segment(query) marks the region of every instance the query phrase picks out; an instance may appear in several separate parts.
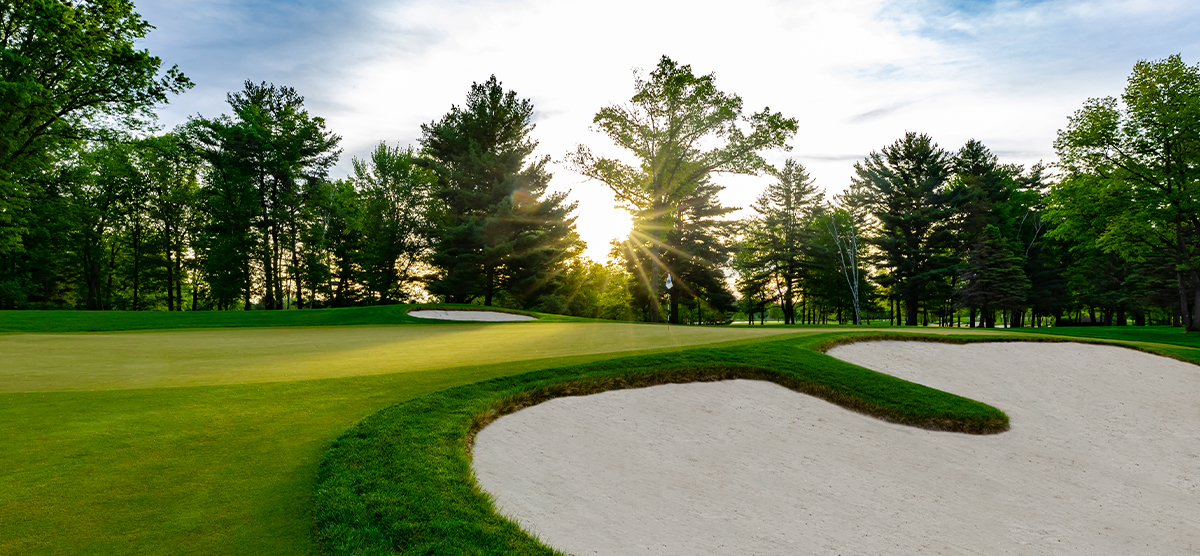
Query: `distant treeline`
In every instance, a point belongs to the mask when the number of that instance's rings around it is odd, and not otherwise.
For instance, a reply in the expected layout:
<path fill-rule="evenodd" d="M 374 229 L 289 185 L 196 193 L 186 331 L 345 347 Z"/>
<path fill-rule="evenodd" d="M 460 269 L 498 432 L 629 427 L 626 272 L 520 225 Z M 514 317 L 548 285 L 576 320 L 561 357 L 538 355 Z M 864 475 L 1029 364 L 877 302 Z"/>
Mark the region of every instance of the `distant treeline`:
<path fill-rule="evenodd" d="M 599 109 L 592 124 L 629 155 L 606 159 L 582 145 L 564 157 L 568 167 L 610 188 L 635 221 L 631 235 L 614 243 L 608 264 L 587 260 L 574 224 L 577 207 L 562 193 L 548 193 L 550 157 L 534 158 L 533 105 L 493 78 L 472 85 L 464 103 L 422 127 L 418 146 L 380 144 L 343 179 L 329 179 L 329 171 L 341 155 L 340 140 L 290 87 L 251 82 L 228 95 L 229 113 L 212 118 L 197 116 L 168 133 L 153 133 L 153 108 L 191 87 L 190 79 L 134 45 L 150 28 L 126 1 L 48 2 L 0 6 L 5 35 L 0 72 L 0 309 L 178 310 L 297 309 L 426 301 L 487 304 L 610 319 L 718 323 L 774 312 L 784 321 L 799 323 L 885 319 L 895 324 L 1004 325 L 1164 323 L 1200 327 L 1200 205 L 1200 66 L 1187 66 L 1179 56 L 1136 64 L 1122 98 L 1090 99 L 1070 119 L 1055 143 L 1059 162 L 1027 168 L 1002 162 L 978 140 L 948 152 L 926 135 L 912 132 L 860 160 L 848 190 L 828 200 L 798 160 L 773 168 L 761 153 L 783 147 L 799 131 L 796 120 L 766 110 L 744 115 L 741 97 L 717 90 L 714 78 L 663 57 L 652 72 L 635 74 L 635 94 L 628 102 Z M 771 181 L 746 220 L 729 220 L 733 208 L 720 205 L 718 177 L 729 173 L 768 176 Z"/>

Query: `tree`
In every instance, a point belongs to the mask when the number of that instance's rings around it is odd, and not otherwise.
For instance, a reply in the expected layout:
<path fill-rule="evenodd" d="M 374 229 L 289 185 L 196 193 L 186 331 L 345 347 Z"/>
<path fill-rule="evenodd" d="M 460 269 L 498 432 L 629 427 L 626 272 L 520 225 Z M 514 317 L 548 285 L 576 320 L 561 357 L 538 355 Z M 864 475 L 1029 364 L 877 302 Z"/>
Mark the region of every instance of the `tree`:
<path fill-rule="evenodd" d="M 635 71 L 635 93 L 629 104 L 601 108 L 592 122 L 617 145 L 631 152 L 638 160 L 636 167 L 612 158 L 598 157 L 582 144 L 567 157 L 574 170 L 605 184 L 612 190 L 621 206 L 630 212 L 648 235 L 650 267 L 642 284 L 650 298 L 657 301 L 664 268 L 662 257 L 672 246 L 664 243 L 680 203 L 691 195 L 712 173 L 758 174 L 770 168 L 759 152 L 774 148 L 786 148 L 785 143 L 797 130 L 796 120 L 771 112 L 769 108 L 748 117 L 742 116 L 742 98 L 716 90 L 714 75 L 695 76 L 688 65 L 681 66 L 664 55 L 646 80 Z M 658 305 L 656 301 L 649 304 L 651 322 L 660 321 Z"/>
<path fill-rule="evenodd" d="M 190 264 L 185 262 L 199 222 L 196 206 L 199 196 L 199 159 L 178 134 L 173 133 L 144 139 L 135 144 L 135 163 L 149 188 L 146 209 L 155 229 L 157 253 L 161 256 L 161 264 L 166 273 L 165 280 L 167 311 L 183 310 L 183 287 L 185 270 Z"/>
<path fill-rule="evenodd" d="M 241 234 L 247 224 L 255 228 L 253 252 L 263 273 L 262 304 L 267 310 L 284 308 L 286 278 L 290 277 L 297 297 L 302 293 L 299 238 L 303 225 L 299 220 L 306 195 L 327 178 L 327 172 L 342 152 L 337 147 L 340 137 L 326 130 L 323 118 L 312 116 L 303 108 L 304 98 L 291 88 L 247 81 L 242 91 L 226 96 L 235 116 L 224 115 L 214 119 L 194 118 L 188 123 L 190 136 L 214 171 L 212 187 L 230 188 L 225 197 L 248 195 L 254 196 L 253 205 L 234 214 L 223 210 L 222 215 L 244 219 L 228 223 L 230 233 Z M 250 302 L 250 282 L 246 280 L 246 304 Z M 298 297 L 296 307 L 303 306 Z"/>
<path fill-rule="evenodd" d="M 551 175 L 547 170 L 548 156 L 525 163 L 538 144 L 531 139 L 533 106 L 529 99 L 518 99 L 514 91 L 505 91 L 494 75 L 483 84 L 473 83 L 464 107 L 454 106 L 442 119 L 422 126 L 422 154 L 430 158 L 439 182 L 435 196 L 445 204 L 430 262 L 439 272 L 429 284 L 429 291 L 451 302 L 467 302 L 479 296 L 490 306 L 498 293 L 503 293 L 520 305 L 554 289 L 553 283 L 566 261 L 583 249 L 574 227 L 576 203 L 566 203 L 566 192 L 546 194 Z"/>
<path fill-rule="evenodd" d="M 1148 251 L 1169 254 L 1174 263 L 1179 309 L 1189 332 L 1200 331 L 1200 213 L 1200 65 L 1187 66 L 1178 54 L 1162 60 L 1137 62 L 1120 100 L 1110 97 L 1089 100 L 1069 120 L 1068 126 L 1059 132 L 1055 147 L 1064 170 L 1071 176 L 1093 176 L 1097 179 L 1072 180 L 1096 188 L 1098 196 L 1124 199 L 1128 208 L 1102 221 L 1088 223 L 1100 227 L 1098 246 L 1131 260 L 1140 260 Z M 1055 209 L 1063 219 L 1074 219 L 1078 204 L 1060 202 Z M 1188 295 L 1190 288 L 1195 299 L 1189 316 Z"/>
<path fill-rule="evenodd" d="M 988 226 L 996 227 L 1002 237 L 1013 246 L 1015 255 L 1021 259 L 1023 267 L 1030 263 L 1029 253 L 1039 254 L 1034 248 L 1045 229 L 1039 210 L 1044 189 L 1043 176 L 1044 166 L 1036 163 L 1027 174 L 1022 166 L 1000 163 L 995 155 L 981 142 L 971 138 L 955 155 L 953 161 L 953 175 L 948 186 L 962 195 L 959 213 L 955 219 L 957 223 L 955 249 L 961 261 L 965 261 L 968 254 Z M 970 306 L 970 322 L 974 326 L 976 306 Z M 951 275 L 950 290 L 959 286 L 954 282 L 958 275 Z"/>
<path fill-rule="evenodd" d="M 133 11 L 133 3 L 127 0 L 87 0 L 76 2 L 57 0 L 21 0 L 0 3 L 0 255 L 19 250 L 22 222 L 30 194 L 28 177 L 48 169 L 56 151 L 85 139 L 98 138 L 111 123 L 132 128 L 154 118 L 150 109 L 193 85 L 175 66 L 159 76 L 162 60 L 134 47 L 152 27 Z"/>
<path fill-rule="evenodd" d="M 846 282 L 850 293 L 853 311 L 853 324 L 861 324 L 860 295 L 863 278 L 860 274 L 860 251 L 858 230 L 853 215 L 847 211 L 834 208 L 826 215 L 828 229 L 836 251 L 838 267 Z"/>
<path fill-rule="evenodd" d="M 668 300 L 669 323 L 679 323 L 679 302 L 686 300 L 705 303 L 715 311 L 724 312 L 735 309 L 735 300 L 728 288 L 723 270 L 727 265 L 733 250 L 731 246 L 737 222 L 722 218 L 737 209 L 722 206 L 715 196 L 724 188 L 705 181 L 688 196 L 680 200 L 661 244 L 671 246 L 655 258 L 654 249 L 658 244 L 651 240 L 651 232 L 645 229 L 646 221 L 635 222 L 633 232 L 622 244 L 619 255 L 625 261 L 627 271 L 632 274 L 641 273 L 659 263 L 671 273 L 674 287 Z M 658 305 L 659 299 L 644 285 L 651 280 L 642 279 L 636 286 L 638 304 L 650 309 Z"/>
<path fill-rule="evenodd" d="M 132 162 L 131 145 L 122 141 L 91 146 L 79 152 L 72 164 L 66 166 L 56 184 L 65 200 L 70 222 L 71 251 L 75 256 L 77 266 L 85 286 L 85 307 L 92 310 L 109 309 L 113 304 L 112 278 L 117 264 L 117 256 L 125 245 L 118 238 L 117 231 L 128 223 L 128 212 L 139 210 L 144 200 L 137 193 L 141 189 L 140 178 Z"/>
<path fill-rule="evenodd" d="M 962 307 L 981 307 L 986 327 L 995 328 L 994 309 L 1016 309 L 1024 301 L 1030 284 L 1021 267 L 1020 259 L 1014 255 L 996 227 L 989 224 L 983 231 L 969 253 L 967 266 L 962 272 L 960 287 L 956 293 Z"/>
<path fill-rule="evenodd" d="M 935 144 L 929 136 L 910 132 L 901 139 L 883 149 L 869 154 L 864 161 L 855 164 L 854 182 L 857 189 L 869 196 L 872 214 L 879 222 L 878 233 L 869 241 L 881 251 L 877 262 L 891 271 L 882 282 L 895 286 L 905 303 L 907 325 L 917 326 L 919 308 L 926 286 L 953 271 L 954 259 L 949 249 L 954 233 L 950 223 L 962 201 L 962 192 L 946 188 L 950 172 L 951 156 Z"/>
<path fill-rule="evenodd" d="M 364 275 L 364 281 L 379 303 L 407 301 L 411 295 L 405 290 L 419 279 L 416 270 L 430 247 L 429 231 L 434 217 L 431 199 L 437 177 L 432 171 L 417 164 L 417 158 L 411 148 L 390 147 L 380 142 L 368 160 L 353 159 L 353 180 L 363 200 L 361 230 L 363 244 L 358 259 Z"/>
<path fill-rule="evenodd" d="M 362 272 L 359 263 L 365 239 L 363 234 L 365 203 L 359 191 L 350 180 L 341 179 L 330 182 L 322 182 L 307 196 L 304 211 L 306 225 L 302 233 L 302 277 L 310 289 L 309 306 L 313 306 L 318 293 L 324 295 L 326 306 L 341 307 L 356 304 L 366 296 L 359 282 Z"/>
<path fill-rule="evenodd" d="M 795 323 L 795 300 L 811 254 L 812 222 L 820 208 L 824 195 L 815 185 L 804 166 L 789 158 L 783 168 L 771 172 L 776 181 L 768 185 L 753 207 L 757 224 L 749 227 L 744 242 L 748 248 L 745 262 L 753 272 L 771 275 L 780 286 L 779 302 L 783 309 L 784 321 L 788 324 Z M 745 284 L 753 284 L 752 279 Z"/>

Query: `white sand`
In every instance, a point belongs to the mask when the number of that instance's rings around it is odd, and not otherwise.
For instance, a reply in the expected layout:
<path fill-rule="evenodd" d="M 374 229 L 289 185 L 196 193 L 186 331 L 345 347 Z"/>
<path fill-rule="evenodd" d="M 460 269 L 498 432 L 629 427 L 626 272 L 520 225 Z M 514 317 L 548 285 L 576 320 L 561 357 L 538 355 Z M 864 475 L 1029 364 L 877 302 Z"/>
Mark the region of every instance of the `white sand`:
<path fill-rule="evenodd" d="M 490 322 L 511 321 L 523 321 L 536 320 L 536 317 L 524 315 L 492 311 L 430 310 L 416 310 L 407 313 L 411 316 L 428 319 L 463 321 L 486 321 Z"/>
<path fill-rule="evenodd" d="M 479 433 L 473 455 L 477 478 L 505 513 L 552 546 L 577 555 L 1011 554 L 1102 555 L 1200 554 L 1200 367 L 1120 348 L 1071 344 L 979 344 L 963 346 L 911 342 L 876 342 L 838 347 L 830 355 L 992 404 L 1009 413 L 1013 430 L 990 437 L 928 431 L 882 422 L 770 383 L 750 381 L 672 385 L 553 400 L 497 420 Z"/>

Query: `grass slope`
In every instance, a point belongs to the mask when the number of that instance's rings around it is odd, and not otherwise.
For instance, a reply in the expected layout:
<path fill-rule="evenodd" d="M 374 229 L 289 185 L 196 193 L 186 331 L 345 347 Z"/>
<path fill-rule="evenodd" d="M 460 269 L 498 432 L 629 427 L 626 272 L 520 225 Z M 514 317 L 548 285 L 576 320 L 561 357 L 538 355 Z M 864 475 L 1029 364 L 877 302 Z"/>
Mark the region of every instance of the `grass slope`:
<path fill-rule="evenodd" d="M 497 416 L 556 397 L 656 384 L 745 378 L 768 380 L 886 420 L 930 428 L 977 433 L 994 433 L 1008 429 L 1008 418 L 1002 411 L 982 403 L 842 362 L 814 350 L 838 339 L 841 335 L 821 335 L 800 340 L 780 340 L 719 349 L 698 348 L 671 355 L 646 355 L 504 377 L 430 394 L 389 408 L 374 415 L 338 439 L 317 475 L 315 495 L 316 536 L 325 553 L 350 555 L 421 554 L 487 555 L 504 554 L 558 554 L 498 515 L 487 495 L 474 484 L 468 451 L 474 433 Z"/>

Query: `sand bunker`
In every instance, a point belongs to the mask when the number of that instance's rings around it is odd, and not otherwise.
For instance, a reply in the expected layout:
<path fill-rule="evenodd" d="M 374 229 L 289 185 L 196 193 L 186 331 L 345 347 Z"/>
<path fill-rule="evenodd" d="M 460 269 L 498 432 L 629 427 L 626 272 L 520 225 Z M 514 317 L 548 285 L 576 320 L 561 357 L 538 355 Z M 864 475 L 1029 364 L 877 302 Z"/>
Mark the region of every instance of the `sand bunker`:
<path fill-rule="evenodd" d="M 467 310 L 463 311 L 449 310 L 417 310 L 407 313 L 411 316 L 428 319 L 464 321 L 487 321 L 491 322 L 510 321 L 523 321 L 536 320 L 536 317 L 524 315 L 492 311 L 475 311 Z"/>
<path fill-rule="evenodd" d="M 552 546 L 576 555 L 1013 554 L 1200 554 L 1200 367 L 1120 348 L 1077 344 L 977 344 L 965 346 L 909 342 L 877 342 L 841 346 L 830 355 L 992 404 L 1010 414 L 1012 430 L 989 436 L 927 431 L 879 421 L 770 383 L 745 380 L 661 386 L 553 400 L 499 419 L 478 434 L 473 460 L 480 485 L 494 496 L 502 511 Z"/>

